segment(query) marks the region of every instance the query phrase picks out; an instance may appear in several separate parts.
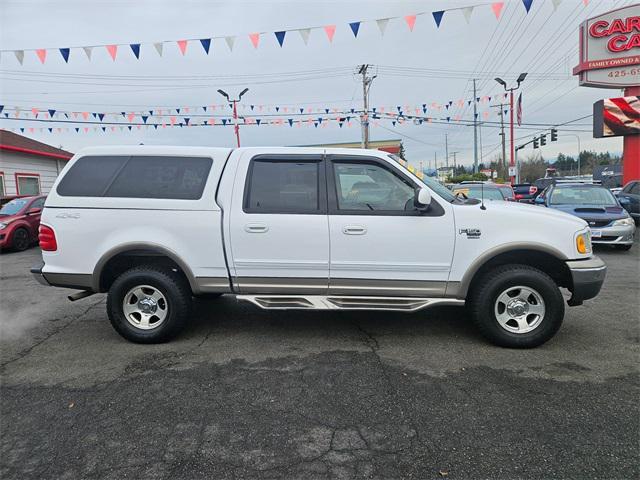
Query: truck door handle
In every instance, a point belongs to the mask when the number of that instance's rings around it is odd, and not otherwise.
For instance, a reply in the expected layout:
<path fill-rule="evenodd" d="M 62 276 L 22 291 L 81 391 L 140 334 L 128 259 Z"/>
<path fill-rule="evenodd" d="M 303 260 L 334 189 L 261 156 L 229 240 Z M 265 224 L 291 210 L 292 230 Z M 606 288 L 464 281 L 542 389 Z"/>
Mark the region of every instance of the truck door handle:
<path fill-rule="evenodd" d="M 269 230 L 268 226 L 260 224 L 247 224 L 244 228 L 246 232 L 251 233 L 265 233 Z"/>
<path fill-rule="evenodd" d="M 362 235 L 366 234 L 367 230 L 364 226 L 354 225 L 346 225 L 348 226 L 344 226 L 342 230 L 344 234 L 349 235 Z"/>

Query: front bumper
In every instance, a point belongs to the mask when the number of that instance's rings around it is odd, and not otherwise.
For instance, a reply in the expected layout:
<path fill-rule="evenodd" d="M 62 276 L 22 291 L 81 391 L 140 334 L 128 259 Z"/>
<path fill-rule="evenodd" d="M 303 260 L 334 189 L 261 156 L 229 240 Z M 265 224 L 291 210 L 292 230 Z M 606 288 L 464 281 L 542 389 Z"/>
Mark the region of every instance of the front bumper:
<path fill-rule="evenodd" d="M 42 272 L 42 270 L 45 264 L 42 260 L 40 263 L 32 267 L 31 267 L 30 271 L 38 283 L 39 283 L 46 286 L 50 286 L 50 285 L 45 278 Z"/>
<path fill-rule="evenodd" d="M 636 229 L 635 225 L 630 225 L 628 226 L 617 226 L 598 228 L 594 228 L 591 230 L 599 231 L 601 236 L 597 237 L 592 236 L 591 240 L 593 244 L 608 244 L 613 245 L 620 244 L 624 245 L 633 244 L 635 231 Z"/>
<path fill-rule="evenodd" d="M 572 280 L 572 286 L 571 288 L 572 296 L 568 303 L 571 306 L 581 305 L 583 301 L 593 298 L 597 296 L 605 280 L 607 267 L 605 263 L 598 257 L 594 255 L 590 259 L 569 261 L 566 262 L 571 274 Z"/>

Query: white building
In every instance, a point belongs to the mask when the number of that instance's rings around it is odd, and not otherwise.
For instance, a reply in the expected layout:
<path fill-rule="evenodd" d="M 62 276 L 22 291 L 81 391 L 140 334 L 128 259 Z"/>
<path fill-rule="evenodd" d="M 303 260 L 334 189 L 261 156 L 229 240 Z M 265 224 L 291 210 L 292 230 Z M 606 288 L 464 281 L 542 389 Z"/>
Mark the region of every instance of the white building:
<path fill-rule="evenodd" d="M 4 130 L 0 130 L 0 198 L 19 196 L 29 196 L 43 194 L 48 194 L 58 174 L 73 154 L 68 152 L 17 134 Z"/>

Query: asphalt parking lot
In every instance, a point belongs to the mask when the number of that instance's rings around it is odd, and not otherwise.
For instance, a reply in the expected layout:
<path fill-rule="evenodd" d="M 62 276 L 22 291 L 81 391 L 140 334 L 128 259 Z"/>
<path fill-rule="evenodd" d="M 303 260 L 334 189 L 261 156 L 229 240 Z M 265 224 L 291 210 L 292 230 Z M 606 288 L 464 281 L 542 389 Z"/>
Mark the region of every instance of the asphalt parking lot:
<path fill-rule="evenodd" d="M 232 478 L 386 478 L 575 478 L 631 479 L 640 476 L 639 445 L 640 256 L 637 243 L 629 253 L 597 249 L 610 268 L 601 296 L 580 307 L 568 308 L 564 326 L 551 342 L 535 350 L 521 351 L 492 347 L 475 332 L 462 308 L 440 308 L 415 314 L 266 312 L 228 298 L 198 302 L 192 324 L 178 340 L 164 345 L 135 345 L 122 340 L 111 327 L 105 312 L 105 295 L 96 295 L 74 303 L 66 301 L 68 291 L 40 286 L 27 271 L 40 258 L 38 249 L 0 255 L 0 359 L 2 379 L 0 411 L 0 477 L 4 479 L 153 478 L 217 479 Z"/>

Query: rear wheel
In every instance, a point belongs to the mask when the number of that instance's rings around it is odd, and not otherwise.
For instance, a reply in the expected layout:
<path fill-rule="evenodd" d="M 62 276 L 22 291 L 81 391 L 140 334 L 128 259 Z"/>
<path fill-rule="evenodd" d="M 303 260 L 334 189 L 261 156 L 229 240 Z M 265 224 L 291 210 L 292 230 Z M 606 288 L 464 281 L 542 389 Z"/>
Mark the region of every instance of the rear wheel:
<path fill-rule="evenodd" d="M 186 326 L 191 306 L 191 291 L 189 285 L 178 273 L 168 269 L 162 269 L 152 266 L 140 266 L 124 272 L 113 282 L 108 294 L 107 305 L 108 315 L 112 325 L 121 336 L 135 343 L 160 343 L 174 338 Z"/>
<path fill-rule="evenodd" d="M 24 228 L 19 228 L 14 231 L 13 235 L 12 244 L 12 248 L 17 251 L 23 251 L 29 248 L 31 242 L 29 232 Z"/>
<path fill-rule="evenodd" d="M 538 346 L 552 338 L 561 326 L 564 315 L 564 301 L 561 293 L 553 279 L 540 270 L 524 265 L 505 265 L 487 273 L 476 282 L 469 299 L 473 320 L 482 334 L 496 345 L 513 348 L 530 348 Z"/>

